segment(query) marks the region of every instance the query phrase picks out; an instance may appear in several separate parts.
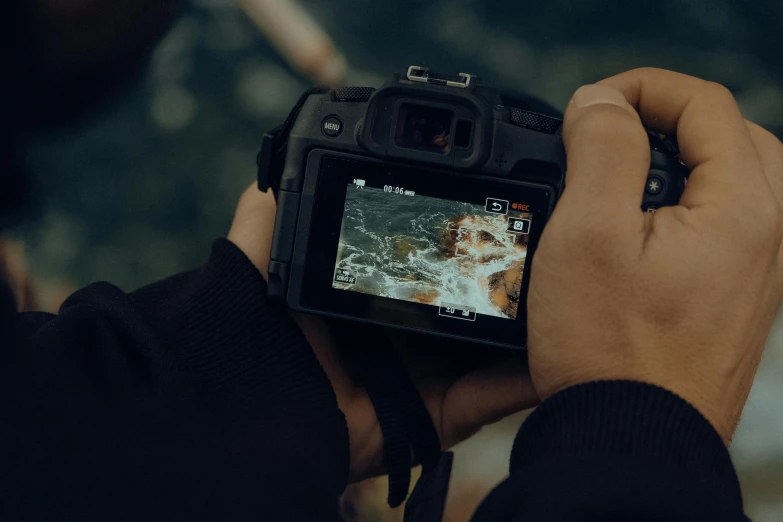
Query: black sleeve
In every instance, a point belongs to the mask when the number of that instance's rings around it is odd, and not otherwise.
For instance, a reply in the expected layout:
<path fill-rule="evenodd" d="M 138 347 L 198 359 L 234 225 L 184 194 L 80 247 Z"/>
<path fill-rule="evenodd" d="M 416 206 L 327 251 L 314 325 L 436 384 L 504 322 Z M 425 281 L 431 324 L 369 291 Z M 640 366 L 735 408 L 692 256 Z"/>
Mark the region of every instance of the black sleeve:
<path fill-rule="evenodd" d="M 696 409 L 674 394 L 655 386 L 630 381 L 607 381 L 590 383 L 569 388 L 546 400 L 522 425 L 513 446 L 509 477 L 487 497 L 474 516 L 473 522 L 613 521 L 634 522 L 745 521 L 739 484 L 727 450 L 716 431 Z"/>
<path fill-rule="evenodd" d="M 349 444 L 347 426 L 329 382 L 302 333 L 287 313 L 265 303 L 265 281 L 244 254 L 228 240 L 217 240 L 206 266 L 128 294 L 106 283 L 93 284 L 71 296 L 57 314 L 16 314 L 7 287 L 0 288 L 0 520 L 166 520 L 339 520 L 337 501 L 349 478 Z"/>

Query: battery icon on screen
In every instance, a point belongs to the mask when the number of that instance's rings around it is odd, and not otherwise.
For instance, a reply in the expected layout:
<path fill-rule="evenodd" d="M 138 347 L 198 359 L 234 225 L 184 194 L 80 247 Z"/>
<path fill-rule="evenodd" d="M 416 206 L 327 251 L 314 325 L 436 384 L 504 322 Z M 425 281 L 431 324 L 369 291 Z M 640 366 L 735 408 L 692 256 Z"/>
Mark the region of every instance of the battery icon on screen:
<path fill-rule="evenodd" d="M 409 196 L 413 196 L 415 195 L 415 191 L 409 190 L 405 190 L 404 193 L 404 195 Z"/>
<path fill-rule="evenodd" d="M 363 179 L 354 179 L 353 181 L 356 186 L 361 188 L 365 186 L 365 180 Z"/>

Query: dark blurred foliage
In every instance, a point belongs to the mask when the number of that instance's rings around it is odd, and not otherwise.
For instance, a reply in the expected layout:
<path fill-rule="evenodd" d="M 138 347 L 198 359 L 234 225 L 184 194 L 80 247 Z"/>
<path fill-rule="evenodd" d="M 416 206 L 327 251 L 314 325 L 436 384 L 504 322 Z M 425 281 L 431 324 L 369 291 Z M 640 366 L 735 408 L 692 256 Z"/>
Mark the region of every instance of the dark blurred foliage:
<path fill-rule="evenodd" d="M 36 128 L 61 125 L 87 117 L 97 108 L 118 102 L 144 70 L 149 56 L 180 10 L 181 0 L 144 0 L 129 2 L 110 0 L 34 0 L 27 4 L 28 28 L 23 44 L 26 48 L 25 80 L 23 93 L 27 124 Z"/>
<path fill-rule="evenodd" d="M 110 108 L 128 91 L 143 72 L 151 53 L 177 13 L 180 0 L 125 2 L 109 0 L 37 0 L 31 1 L 13 0 L 3 7 L 2 38 L 3 90 L 0 102 L 2 121 L 0 132 L 0 227 L 35 215 L 36 203 L 41 203 L 34 197 L 37 178 L 31 174 L 24 156 L 31 134 L 46 129 L 61 129 L 87 118 L 97 110 Z"/>
<path fill-rule="evenodd" d="M 154 37 L 168 24 L 177 2 L 123 11 L 132 21 L 130 30 L 104 29 L 93 35 L 103 46 L 90 45 L 91 40 L 70 35 L 68 21 L 46 22 L 56 41 L 65 42 L 59 56 L 72 56 L 63 64 L 37 68 L 47 79 L 34 94 L 50 121 L 59 115 L 80 114 L 82 118 L 38 132 L 27 160 L 42 188 L 36 192 L 46 212 L 31 233 L 38 234 L 30 249 L 41 272 L 67 274 L 81 284 L 97 278 L 132 287 L 195 264 L 203 258 L 209 238 L 226 232 L 236 193 L 253 178 L 252 154 L 263 131 L 280 121 L 307 81 L 290 73 L 244 16 L 227 0 L 200 0 L 185 5 L 150 62 L 144 61 Z M 775 1 L 742 2 L 669 0 L 657 2 L 556 2 L 536 3 L 459 1 L 453 2 L 335 0 L 305 3 L 345 51 L 353 68 L 351 83 L 374 83 L 414 62 L 445 70 L 478 73 L 490 84 L 529 92 L 561 107 L 578 86 L 632 67 L 647 65 L 671 68 L 722 82 L 733 88 L 753 117 L 764 116 L 762 123 L 778 133 L 783 127 L 783 109 L 766 110 L 766 99 L 783 85 L 780 46 L 781 6 Z M 80 25 L 112 14 L 96 8 L 82 15 Z M 86 4 L 107 6 L 112 0 L 92 0 Z M 106 27 L 117 27 L 115 14 Z"/>
<path fill-rule="evenodd" d="M 9 224 L 12 218 L 18 219 L 23 202 L 30 199 L 29 185 L 31 178 L 18 152 L 25 140 L 24 131 L 20 124 L 22 120 L 21 105 L 18 100 L 22 97 L 24 78 L 23 73 L 28 57 L 24 41 L 29 19 L 27 3 L 13 2 L 8 7 L 4 16 L 0 17 L 0 78 L 2 90 L 0 94 L 0 230 Z"/>

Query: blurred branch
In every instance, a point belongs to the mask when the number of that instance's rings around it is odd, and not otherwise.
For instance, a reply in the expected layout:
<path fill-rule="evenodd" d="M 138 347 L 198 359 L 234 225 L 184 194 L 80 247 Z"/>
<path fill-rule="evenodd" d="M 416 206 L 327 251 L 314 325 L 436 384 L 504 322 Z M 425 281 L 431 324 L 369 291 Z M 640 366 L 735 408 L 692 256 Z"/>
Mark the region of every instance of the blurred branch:
<path fill-rule="evenodd" d="M 347 69 L 345 57 L 338 51 L 330 38 L 311 16 L 294 0 L 237 0 L 237 2 L 280 53 L 293 67 L 320 84 L 336 86 L 344 82 Z"/>
<path fill-rule="evenodd" d="M 0 279 L 7 281 L 16 300 L 18 311 L 24 311 L 32 310 L 36 307 L 34 296 L 34 288 L 25 268 L 23 243 L 0 238 Z"/>

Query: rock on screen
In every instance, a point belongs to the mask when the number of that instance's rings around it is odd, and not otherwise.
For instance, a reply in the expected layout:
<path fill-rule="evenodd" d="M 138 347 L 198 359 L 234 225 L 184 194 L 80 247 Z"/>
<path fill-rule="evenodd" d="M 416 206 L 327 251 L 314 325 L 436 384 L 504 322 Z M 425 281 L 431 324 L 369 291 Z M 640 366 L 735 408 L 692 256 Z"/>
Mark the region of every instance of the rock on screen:
<path fill-rule="evenodd" d="M 442 307 L 455 307 L 459 310 L 472 310 L 476 314 L 511 319 L 516 319 L 527 253 L 531 213 L 514 210 L 503 204 L 503 214 L 490 212 L 491 199 L 484 205 L 416 195 L 409 191 L 397 191 L 392 187 L 376 187 L 348 185 L 346 195 L 332 288 Z"/>

